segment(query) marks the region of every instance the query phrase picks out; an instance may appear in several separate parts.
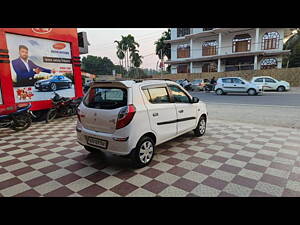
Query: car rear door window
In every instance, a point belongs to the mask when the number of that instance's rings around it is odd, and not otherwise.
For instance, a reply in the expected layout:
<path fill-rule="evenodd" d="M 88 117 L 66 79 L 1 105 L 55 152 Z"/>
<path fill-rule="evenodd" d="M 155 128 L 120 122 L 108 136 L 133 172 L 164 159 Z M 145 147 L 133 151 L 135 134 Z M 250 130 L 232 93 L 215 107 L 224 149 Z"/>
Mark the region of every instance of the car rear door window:
<path fill-rule="evenodd" d="M 226 78 L 221 80 L 223 81 L 221 82 L 226 83 L 233 83 L 231 78 Z"/>
<path fill-rule="evenodd" d="M 263 82 L 263 78 L 259 78 L 254 81 L 255 82 L 260 82 L 258 83 Z"/>
<path fill-rule="evenodd" d="M 125 106 L 127 105 L 127 90 L 122 88 L 106 87 L 93 87 L 86 96 L 83 102 L 85 106 L 90 107 L 88 108 L 107 109 L 113 109 Z"/>
<path fill-rule="evenodd" d="M 174 85 L 170 85 L 169 87 L 171 91 L 174 98 L 175 103 L 190 103 L 190 99 L 183 90 L 182 90 L 178 87 Z"/>
<path fill-rule="evenodd" d="M 149 101 L 150 102 L 154 104 L 168 103 L 172 102 L 170 101 L 170 97 L 167 91 L 166 87 L 156 87 L 154 88 L 149 88 L 148 91 L 149 95 L 148 97 L 146 93 L 146 95 Z"/>
<path fill-rule="evenodd" d="M 276 83 L 275 80 L 274 80 L 270 78 L 265 78 L 265 82 L 270 83 Z"/>
<path fill-rule="evenodd" d="M 244 83 L 243 82 L 243 81 L 237 78 L 233 78 L 232 81 L 233 79 L 233 83 L 240 84 Z"/>

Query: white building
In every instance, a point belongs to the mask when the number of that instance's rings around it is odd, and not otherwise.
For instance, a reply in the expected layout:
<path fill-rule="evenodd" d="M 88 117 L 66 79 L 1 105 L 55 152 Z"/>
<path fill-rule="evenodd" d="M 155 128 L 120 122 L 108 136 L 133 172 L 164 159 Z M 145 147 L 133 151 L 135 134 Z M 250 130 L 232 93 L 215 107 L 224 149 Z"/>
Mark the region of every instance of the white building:
<path fill-rule="evenodd" d="M 284 39 L 292 33 L 293 28 L 171 28 L 171 39 L 165 42 L 171 44 L 171 59 L 165 63 L 171 65 L 171 73 L 189 73 L 216 72 L 245 70 L 250 70 L 276 68 L 281 68 L 283 55 L 289 54 L 289 50 L 283 50 L 283 45 Z"/>

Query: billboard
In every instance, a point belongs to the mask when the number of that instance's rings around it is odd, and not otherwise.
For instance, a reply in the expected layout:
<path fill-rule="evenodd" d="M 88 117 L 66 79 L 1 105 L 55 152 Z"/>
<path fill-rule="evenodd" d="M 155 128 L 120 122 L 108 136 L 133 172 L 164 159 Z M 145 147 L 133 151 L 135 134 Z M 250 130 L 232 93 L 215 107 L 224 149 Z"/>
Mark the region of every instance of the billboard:
<path fill-rule="evenodd" d="M 10 60 L 11 73 L 14 89 L 15 102 L 22 102 L 48 100 L 53 97 L 53 91 L 64 97 L 75 97 L 74 84 L 74 76 L 72 64 L 71 48 L 70 43 L 46 39 L 6 33 L 6 39 Z"/>

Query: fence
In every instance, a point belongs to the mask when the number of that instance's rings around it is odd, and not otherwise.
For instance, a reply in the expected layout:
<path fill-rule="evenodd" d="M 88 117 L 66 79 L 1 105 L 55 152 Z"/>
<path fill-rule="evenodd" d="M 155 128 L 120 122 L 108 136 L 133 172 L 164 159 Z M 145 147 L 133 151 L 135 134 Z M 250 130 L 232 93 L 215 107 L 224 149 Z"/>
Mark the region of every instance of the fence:
<path fill-rule="evenodd" d="M 251 77 L 260 76 L 270 76 L 274 78 L 279 80 L 283 80 L 289 82 L 291 86 L 295 87 L 299 87 L 300 85 L 300 67 L 295 68 L 274 69 L 260 70 L 243 70 L 239 71 L 221 72 L 212 72 L 206 73 L 208 72 L 198 73 L 190 73 L 168 74 L 164 74 L 162 78 L 174 80 L 183 79 L 187 79 L 191 81 L 192 80 L 201 78 L 202 79 L 210 79 L 213 77 L 217 78 L 222 77 L 226 77 L 233 76 L 242 77 L 247 80 L 251 80 L 253 78 Z M 153 75 L 153 78 L 161 79 L 161 75 L 159 74 L 157 75 Z"/>

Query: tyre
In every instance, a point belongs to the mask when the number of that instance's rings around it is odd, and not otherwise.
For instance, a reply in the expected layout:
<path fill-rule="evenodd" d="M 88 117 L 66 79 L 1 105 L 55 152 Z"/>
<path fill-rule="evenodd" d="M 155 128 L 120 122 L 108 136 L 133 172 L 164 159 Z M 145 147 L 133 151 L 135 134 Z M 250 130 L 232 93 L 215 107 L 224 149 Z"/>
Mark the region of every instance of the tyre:
<path fill-rule="evenodd" d="M 50 88 L 52 91 L 56 91 L 57 89 L 57 87 L 55 83 L 51 83 L 50 86 Z"/>
<path fill-rule="evenodd" d="M 86 150 L 91 153 L 100 153 L 101 151 L 95 148 L 88 146 L 84 146 L 85 150 Z"/>
<path fill-rule="evenodd" d="M 218 89 L 214 92 L 218 95 L 223 95 L 224 93 L 224 91 L 223 90 L 219 88 L 220 89 Z"/>
<path fill-rule="evenodd" d="M 154 154 L 154 149 L 155 147 L 154 142 L 151 137 L 146 136 L 144 137 L 142 137 L 137 144 L 136 148 L 131 152 L 131 159 L 134 167 L 139 168 L 145 167 L 146 166 L 152 161 Z"/>
<path fill-rule="evenodd" d="M 11 128 L 16 131 L 21 131 L 25 130 L 30 127 L 32 122 L 31 115 L 18 115 L 20 116 L 16 116 L 12 125 Z"/>
<path fill-rule="evenodd" d="M 200 137 L 204 135 L 206 130 L 206 121 L 207 123 L 205 116 L 201 116 L 199 120 L 198 124 L 195 130 L 194 129 L 194 134 L 196 137 Z"/>
<path fill-rule="evenodd" d="M 248 95 L 253 96 L 257 94 L 256 90 L 251 88 L 252 89 L 250 89 L 247 91 Z"/>
<path fill-rule="evenodd" d="M 53 121 L 57 114 L 57 110 L 55 109 L 51 109 L 47 112 L 46 117 L 46 123 Z"/>
<path fill-rule="evenodd" d="M 284 92 L 285 91 L 285 87 L 283 86 L 279 86 L 277 89 L 278 92 Z"/>

